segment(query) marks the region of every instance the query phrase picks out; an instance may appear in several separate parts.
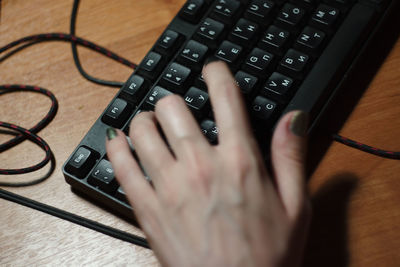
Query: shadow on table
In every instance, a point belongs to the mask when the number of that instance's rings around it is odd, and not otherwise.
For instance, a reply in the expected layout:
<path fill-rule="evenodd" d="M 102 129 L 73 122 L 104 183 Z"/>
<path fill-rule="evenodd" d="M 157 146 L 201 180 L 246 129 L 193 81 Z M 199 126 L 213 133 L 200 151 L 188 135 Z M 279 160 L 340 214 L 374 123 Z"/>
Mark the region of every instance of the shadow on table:
<path fill-rule="evenodd" d="M 333 177 L 326 183 L 322 187 L 312 198 L 313 212 L 313 216 L 310 228 L 308 243 L 306 247 L 304 262 L 303 266 L 311 267 L 315 266 L 334 267 L 339 267 L 347 266 L 349 262 L 348 239 L 347 227 L 348 217 L 348 206 L 351 195 L 356 188 L 357 184 L 357 177 L 349 173 L 343 173 Z"/>

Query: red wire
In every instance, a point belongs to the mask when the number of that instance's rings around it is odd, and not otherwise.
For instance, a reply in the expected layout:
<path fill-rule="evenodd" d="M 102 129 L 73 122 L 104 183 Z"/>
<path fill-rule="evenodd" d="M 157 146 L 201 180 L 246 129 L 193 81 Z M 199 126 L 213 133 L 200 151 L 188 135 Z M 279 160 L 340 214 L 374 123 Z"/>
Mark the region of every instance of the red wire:
<path fill-rule="evenodd" d="M 46 142 L 40 137 L 33 133 L 28 130 L 16 125 L 9 123 L 4 122 L 0 122 L 0 127 L 2 127 L 17 131 L 33 142 L 35 143 L 43 149 L 46 153 L 45 157 L 42 161 L 37 164 L 33 165 L 29 167 L 16 169 L 0 169 L 0 174 L 11 175 L 27 173 L 35 171 L 41 168 L 47 164 L 49 162 L 51 158 L 51 153 L 52 155 L 50 148 Z"/>
<path fill-rule="evenodd" d="M 333 134 L 332 136 L 334 140 L 341 143 L 354 148 L 358 149 L 362 151 L 382 157 L 393 159 L 400 159 L 400 152 L 397 152 L 379 149 L 350 139 L 344 137 L 337 134 Z"/>
<path fill-rule="evenodd" d="M 58 103 L 56 97 L 48 90 L 37 86 L 23 85 L 13 84 L 15 85 L 0 85 L 0 95 L 21 91 L 28 91 L 42 94 L 50 98 L 52 102 L 50 109 L 43 119 L 39 121 L 36 125 L 29 129 L 28 131 L 32 133 L 37 133 L 48 125 L 52 121 L 56 114 L 58 109 Z M 26 135 L 20 134 L 12 139 L 0 145 L 0 152 L 5 151 L 17 145 L 26 139 Z"/>

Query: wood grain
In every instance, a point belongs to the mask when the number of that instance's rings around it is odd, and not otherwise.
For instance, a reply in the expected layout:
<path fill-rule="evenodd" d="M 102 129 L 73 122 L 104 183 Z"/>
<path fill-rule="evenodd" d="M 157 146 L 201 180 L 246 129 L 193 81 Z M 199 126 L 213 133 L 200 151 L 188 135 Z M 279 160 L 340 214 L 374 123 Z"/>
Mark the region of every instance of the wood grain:
<path fill-rule="evenodd" d="M 306 266 L 400 266 L 400 208 L 400 165 L 397 161 L 383 159 L 334 143 L 330 148 L 310 180 L 310 190 L 314 206 L 314 216 L 309 245 L 306 254 Z M 73 63 L 70 44 L 61 42 L 51 42 L 35 45 L 17 54 L 0 64 L 0 83 L 13 83 L 37 85 L 50 89 L 57 97 L 60 106 L 56 119 L 39 134 L 51 145 L 57 160 L 56 170 L 50 179 L 39 185 L 11 190 L 16 193 L 132 233 L 141 234 L 135 227 L 71 192 L 62 175 L 61 166 L 117 91 L 90 83 L 80 76 Z M 43 265 L 111 265 L 158 266 L 157 261 L 151 251 L 126 243 L 70 223 L 0 199 L 0 266 Z M 83 0 L 80 6 L 77 25 L 77 34 L 110 49 L 134 62 L 138 63 L 183 3 L 183 0 Z M 400 121 L 400 43 L 398 41 L 341 131 L 343 135 L 374 146 L 400 151 Z M 72 1 L 30 0 L 2 0 L 1 5 L 0 30 L 0 46 L 27 35 L 46 32 L 68 32 Z M 0 96 L 0 120 L 14 123 L 29 128 L 45 115 L 51 102 L 43 96 L 31 93 L 16 93 Z M 84 48 L 78 50 L 85 70 L 94 76 L 124 82 L 132 70 Z M 0 154 L 0 167 L 15 168 L 37 163 L 45 154 L 32 143 L 25 142 L 11 150 Z M 48 169 L 33 174 L 8 177 L 0 176 L 0 180 L 28 180 L 41 175 Z M 0 143 L 8 140 L 10 136 L 0 134 Z"/>

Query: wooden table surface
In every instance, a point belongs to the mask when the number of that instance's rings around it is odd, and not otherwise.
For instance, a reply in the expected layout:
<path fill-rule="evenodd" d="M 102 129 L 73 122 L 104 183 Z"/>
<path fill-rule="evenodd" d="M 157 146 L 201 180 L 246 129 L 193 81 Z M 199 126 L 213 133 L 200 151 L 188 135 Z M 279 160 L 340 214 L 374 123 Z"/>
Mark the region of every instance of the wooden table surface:
<path fill-rule="evenodd" d="M 310 179 L 309 185 L 314 207 L 314 214 L 305 266 L 400 266 L 400 161 L 379 158 L 333 142 Z M 50 178 L 41 184 L 30 187 L 7 189 L 22 195 L 132 233 L 141 234 L 134 226 L 72 193 L 61 172 L 61 166 L 106 106 L 117 90 L 92 84 L 81 77 L 73 63 L 70 44 L 63 42 L 46 42 L 25 49 L 0 64 L 0 84 L 11 83 L 37 85 L 49 89 L 55 94 L 59 102 L 58 114 L 52 123 L 39 133 L 48 142 L 54 152 L 57 162 L 56 170 Z M 0 199 L 0 266 L 45 265 L 118 265 L 149 266 L 158 265 L 152 251 L 123 242 L 85 228 L 4 200 Z M 76 34 L 112 50 L 134 62 L 139 62 L 170 20 L 183 4 L 184 0 L 81 0 Z M 344 136 L 382 148 L 400 151 L 400 40 L 393 48 L 340 132 Z M 68 32 L 70 15 L 73 1 L 31 0 L 2 0 L 1 4 L 0 33 L 0 46 L 27 35 L 49 32 Z M 31 127 L 45 115 L 50 106 L 50 101 L 43 96 L 32 93 L 12 93 L 0 97 L 0 120 L 15 123 L 26 128 Z M 106 79 L 125 81 L 132 70 L 84 48 L 78 48 L 85 69 L 90 74 Z M 37 147 L 27 141 L 11 150 L 0 154 L 0 168 L 15 168 L 28 166 L 39 161 L 45 154 Z M 39 177 L 46 169 L 32 174 L 8 177 L 0 176 L 1 181 L 23 181 Z M 6 142 L 11 136 L 0 134 L 0 143 Z"/>

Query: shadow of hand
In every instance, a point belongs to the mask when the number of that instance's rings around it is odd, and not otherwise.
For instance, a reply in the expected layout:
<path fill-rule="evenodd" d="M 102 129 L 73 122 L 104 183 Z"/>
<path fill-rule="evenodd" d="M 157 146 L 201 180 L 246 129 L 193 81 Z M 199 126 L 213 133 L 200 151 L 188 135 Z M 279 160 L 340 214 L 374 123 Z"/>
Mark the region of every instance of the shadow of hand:
<path fill-rule="evenodd" d="M 357 177 L 350 173 L 342 173 L 334 176 L 328 180 L 312 198 L 313 212 L 313 216 L 310 228 L 308 243 L 306 247 L 303 266 L 319 266 L 330 267 L 347 266 L 349 261 L 347 235 L 347 214 L 349 199 L 352 193 L 355 189 L 357 185 Z"/>

